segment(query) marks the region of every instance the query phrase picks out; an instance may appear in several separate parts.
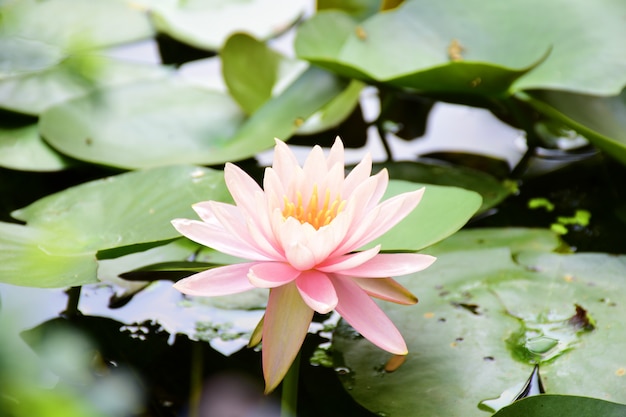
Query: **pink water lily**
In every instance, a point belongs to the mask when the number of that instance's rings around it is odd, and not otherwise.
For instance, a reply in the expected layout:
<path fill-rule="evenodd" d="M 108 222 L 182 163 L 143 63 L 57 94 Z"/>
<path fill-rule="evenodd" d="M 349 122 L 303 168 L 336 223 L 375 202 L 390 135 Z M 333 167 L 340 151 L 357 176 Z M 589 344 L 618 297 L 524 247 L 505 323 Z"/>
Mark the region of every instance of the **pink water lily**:
<path fill-rule="evenodd" d="M 313 147 L 302 168 L 286 144 L 277 139 L 273 167 L 266 168 L 262 188 L 249 176 L 235 165 L 227 163 L 224 170 L 226 184 L 237 205 L 213 201 L 195 204 L 194 209 L 202 220 L 176 219 L 172 223 L 180 233 L 192 240 L 222 252 L 251 261 L 207 270 L 177 282 L 174 287 L 186 294 L 202 296 L 217 296 L 237 293 L 256 288 L 270 288 L 267 307 L 262 327 L 262 359 L 267 393 L 280 383 L 300 349 L 315 311 L 323 314 L 335 310 L 363 336 L 381 348 L 398 355 L 407 354 L 407 346 L 398 330 L 370 296 L 402 304 L 415 304 L 416 297 L 390 277 L 417 272 L 432 264 L 436 258 L 427 255 L 411 253 L 380 253 L 380 245 L 359 251 L 362 247 L 385 233 L 411 212 L 418 205 L 425 189 L 401 194 L 380 203 L 388 184 L 388 175 L 385 169 L 371 177 L 372 160 L 368 154 L 346 177 L 344 169 L 344 151 L 342 143 L 338 138 L 326 158 L 319 146 Z"/>

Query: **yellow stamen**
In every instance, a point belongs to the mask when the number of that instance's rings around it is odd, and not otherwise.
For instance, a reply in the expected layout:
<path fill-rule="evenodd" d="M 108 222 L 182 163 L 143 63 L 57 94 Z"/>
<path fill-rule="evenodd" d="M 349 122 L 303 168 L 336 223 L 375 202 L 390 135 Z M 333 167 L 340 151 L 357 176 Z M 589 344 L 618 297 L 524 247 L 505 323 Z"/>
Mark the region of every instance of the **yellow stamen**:
<path fill-rule="evenodd" d="M 309 223 L 316 229 L 329 224 L 344 208 L 346 202 L 342 200 L 339 195 L 331 202 L 330 190 L 326 189 L 323 202 L 320 204 L 317 183 L 314 186 L 306 208 L 303 205 L 302 194 L 298 191 L 296 195 L 296 201 L 292 203 L 287 196 L 282 197 L 284 202 L 283 213 L 283 218 L 293 217 L 302 223 Z"/>

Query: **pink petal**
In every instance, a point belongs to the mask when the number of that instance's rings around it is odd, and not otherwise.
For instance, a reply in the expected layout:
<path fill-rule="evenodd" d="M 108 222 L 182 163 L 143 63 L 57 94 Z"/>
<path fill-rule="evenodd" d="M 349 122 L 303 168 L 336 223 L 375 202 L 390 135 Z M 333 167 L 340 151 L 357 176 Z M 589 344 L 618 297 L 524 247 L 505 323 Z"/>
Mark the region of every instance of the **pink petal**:
<path fill-rule="evenodd" d="M 404 193 L 391 198 L 383 202 L 358 222 L 356 230 L 350 230 L 351 238 L 343 244 L 337 252 L 343 251 L 345 253 L 357 249 L 384 234 L 408 215 L 419 203 L 424 192 L 424 187 L 416 191 Z"/>
<path fill-rule="evenodd" d="M 301 273 L 296 280 L 296 285 L 303 299 L 307 305 L 320 314 L 325 314 L 333 310 L 337 304 L 338 299 L 332 283 L 326 274 L 320 272 L 315 270 L 309 270 Z"/>
<path fill-rule="evenodd" d="M 262 359 L 264 376 L 266 385 L 265 392 L 268 393 L 274 390 L 282 380 L 298 353 L 306 335 L 313 316 L 313 311 L 303 300 L 294 283 L 271 289 L 263 325 Z"/>
<path fill-rule="evenodd" d="M 279 231 L 281 244 L 288 262 L 295 268 L 302 271 L 310 269 L 314 267 L 316 263 L 315 255 L 306 244 L 308 236 L 315 233 L 315 229 L 307 223 L 302 224 L 294 218 L 287 218 L 280 227 Z"/>
<path fill-rule="evenodd" d="M 393 279 L 389 278 L 353 278 L 354 282 L 371 296 L 387 301 L 407 305 L 412 305 L 417 303 L 418 299 L 409 291 Z"/>
<path fill-rule="evenodd" d="M 325 176 L 328 171 L 328 167 L 321 147 L 317 145 L 312 148 L 312 149 L 308 155 L 303 166 L 304 175 L 308 178 L 321 178 Z"/>
<path fill-rule="evenodd" d="M 244 218 L 238 208 L 231 205 L 215 201 L 209 201 L 209 205 L 214 214 L 225 230 L 231 233 L 247 243 L 249 247 L 253 247 L 259 253 L 264 255 L 270 259 L 282 259 L 282 256 L 270 243 L 262 246 L 251 236 L 249 226 Z"/>
<path fill-rule="evenodd" d="M 343 186 L 343 193 L 346 197 L 350 195 L 356 187 L 362 183 L 368 178 L 369 178 L 371 173 L 372 163 L 371 155 L 368 152 L 364 157 L 350 172 L 346 177 Z"/>
<path fill-rule="evenodd" d="M 255 288 L 249 281 L 247 277 L 248 270 L 256 264 L 255 262 L 230 265 L 211 269 L 193 275 L 183 279 L 174 284 L 174 288 L 186 294 L 198 296 L 219 296 L 233 294 L 243 292 Z"/>
<path fill-rule="evenodd" d="M 358 266 L 341 270 L 340 274 L 354 277 L 373 278 L 400 276 L 423 270 L 432 264 L 437 259 L 429 255 L 410 253 L 395 253 L 393 254 L 379 254 Z"/>
<path fill-rule="evenodd" d="M 345 159 L 344 158 L 344 147 L 341 139 L 337 136 L 332 146 L 327 159 L 327 165 L 329 169 L 336 165 L 340 165 L 343 172 L 344 163 Z"/>
<path fill-rule="evenodd" d="M 230 255 L 252 260 L 271 260 L 268 256 L 239 237 L 226 230 L 219 224 L 214 224 L 186 219 L 174 219 L 171 223 L 179 233 L 200 244 Z"/>
<path fill-rule="evenodd" d="M 355 253 L 340 256 L 327 261 L 316 267 L 316 269 L 325 272 L 344 273 L 341 271 L 357 267 L 375 257 L 378 253 L 380 249 L 380 245 L 375 246 L 377 247 Z"/>
<path fill-rule="evenodd" d="M 250 177 L 247 173 L 237 166 L 231 163 L 225 163 L 224 176 L 225 182 L 237 206 L 241 209 L 250 214 L 256 213 L 256 208 L 254 204 L 254 199 L 250 198 L 258 192 L 262 192 L 263 191 L 253 178 Z"/>
<path fill-rule="evenodd" d="M 339 301 L 336 307 L 336 311 L 351 325 L 362 335 L 380 348 L 395 354 L 402 355 L 409 353 L 403 338 L 403 337 L 391 321 L 372 299 L 354 282 L 350 279 L 345 277 L 333 277 L 333 283 L 338 296 Z"/>
<path fill-rule="evenodd" d="M 272 167 L 276 172 L 279 178 L 284 179 L 290 178 L 292 176 L 295 167 L 299 168 L 298 161 L 293 153 L 286 144 L 278 139 L 275 139 L 274 158 Z"/>
<path fill-rule="evenodd" d="M 296 279 L 301 272 L 295 269 L 289 264 L 278 262 L 260 262 L 249 269 L 248 278 L 254 287 L 267 288 L 272 288 L 286 284 Z"/>

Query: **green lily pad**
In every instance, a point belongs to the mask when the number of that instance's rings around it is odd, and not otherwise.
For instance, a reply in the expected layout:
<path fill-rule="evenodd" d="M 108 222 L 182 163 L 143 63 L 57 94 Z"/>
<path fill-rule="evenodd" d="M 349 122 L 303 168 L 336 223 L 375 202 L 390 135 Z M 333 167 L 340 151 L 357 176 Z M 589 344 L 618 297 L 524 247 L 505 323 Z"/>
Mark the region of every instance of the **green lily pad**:
<path fill-rule="evenodd" d="M 15 218 L 27 222 L 27 226 L 52 232 L 65 238 L 58 241 L 40 243 L 49 253 L 83 253 L 133 245 L 148 242 L 166 241 L 180 236 L 170 223 L 172 218 L 193 216 L 192 204 L 202 200 L 232 201 L 225 186 L 221 172 L 193 166 L 171 166 L 155 169 L 128 173 L 79 185 L 41 199 L 24 208 L 11 213 Z"/>
<path fill-rule="evenodd" d="M 271 98 L 273 89 L 278 77 L 279 64 L 288 60 L 277 52 L 270 49 L 263 43 L 246 34 L 235 34 L 227 40 L 220 54 L 222 61 L 222 69 L 223 77 L 231 95 L 248 114 L 252 114 L 265 102 Z M 254 67 L 254 71 L 249 70 Z"/>
<path fill-rule="evenodd" d="M 44 242 L 54 242 L 63 238 L 63 236 L 35 228 L 10 223 L 0 222 L 0 282 L 16 285 L 36 287 L 60 287 L 81 285 L 97 281 L 96 276 L 97 265 L 95 253 L 83 252 L 78 251 L 73 254 L 52 254 L 40 245 Z"/>
<path fill-rule="evenodd" d="M 527 94 L 520 93 L 518 97 L 527 102 L 541 112 L 566 124 L 580 133 L 593 144 L 626 165 L 626 89 L 618 95 L 611 97 L 603 97 L 555 91 L 537 91 Z"/>
<path fill-rule="evenodd" d="M 73 50 L 104 47 L 153 37 L 154 31 L 146 14 L 127 1 L 117 0 L 94 0 L 87 2 L 80 0 L 9 0 L 3 2 L 0 8 L 2 19 L 0 26 L 2 37 L 13 37 L 25 40 L 36 40 Z"/>
<path fill-rule="evenodd" d="M 626 83 L 626 58 L 622 52 L 622 39 L 626 34 L 626 28 L 616 16 L 624 14 L 624 5 L 618 0 L 606 0 L 592 5 L 584 1 L 559 0 L 550 2 L 515 0 L 498 6 L 479 0 L 447 0 L 435 2 L 407 1 L 395 9 L 375 15 L 360 23 L 341 11 L 321 11 L 300 27 L 296 41 L 296 50 L 299 57 L 347 76 L 369 79 L 428 92 L 492 95 L 506 94 L 510 90 L 545 88 L 601 94 L 617 94 Z M 601 59 L 589 59 L 598 55 L 598 45 L 602 46 Z M 595 27 L 594 31 L 580 30 L 581 27 Z"/>
<path fill-rule="evenodd" d="M 618 417 L 626 415 L 626 405 L 605 401 L 598 399 L 573 396 L 543 395 L 526 398 L 503 409 L 494 415 L 494 417 L 544 417 L 565 416 L 588 417 Z"/>
<path fill-rule="evenodd" d="M 16 127 L 0 127 L 0 166 L 12 169 L 32 171 L 55 171 L 64 169 L 69 165 L 69 161 L 53 149 L 40 138 L 37 123 L 24 126 Z"/>
<path fill-rule="evenodd" d="M 318 11 L 329 9 L 339 9 L 349 14 L 359 20 L 363 20 L 377 13 L 381 8 L 381 0 L 317 0 L 316 5 Z"/>
<path fill-rule="evenodd" d="M 389 172 L 391 178 L 438 185 L 455 186 L 463 188 L 477 192 L 482 196 L 483 202 L 478 212 L 482 212 L 498 204 L 511 194 L 510 190 L 494 177 L 486 173 L 466 167 L 443 164 L 416 162 L 407 162 L 401 161 L 390 163 L 376 164 L 374 169 L 385 167 Z"/>
<path fill-rule="evenodd" d="M 177 163 L 201 163 L 234 134 L 244 116 L 232 99 L 225 94 L 182 83 L 172 79 L 163 79 L 156 81 L 131 84 L 99 91 L 51 107 L 41 115 L 40 124 L 42 136 L 54 147 L 63 153 L 82 160 L 125 168 L 144 168 Z"/>
<path fill-rule="evenodd" d="M 407 340 L 409 352 L 405 363 L 394 372 L 383 371 L 390 356 L 353 332 L 347 325 L 340 325 L 333 340 L 340 364 L 349 370 L 342 381 L 350 394 L 365 407 L 376 413 L 425 417 L 446 415 L 485 416 L 486 403 L 525 381 L 538 362 L 546 393 L 580 395 L 618 402 L 626 402 L 626 394 L 622 387 L 625 367 L 619 341 L 623 340 L 626 328 L 621 318 L 626 312 L 626 304 L 620 302 L 625 294 L 626 257 L 601 254 L 577 254 L 561 255 L 547 252 L 527 251 L 512 253 L 510 247 L 485 244 L 485 249 L 464 248 L 464 230 L 443 242 L 452 251 L 438 250 L 436 245 L 427 252 L 437 254 L 437 262 L 425 271 L 397 279 L 421 299 L 415 308 L 387 303 L 380 303 Z M 511 235 L 509 244 L 514 248 L 520 236 L 519 232 Z M 536 232 L 532 231 L 521 247 L 526 247 Z M 555 343 L 541 343 L 550 337 Z M 502 241 L 506 228 L 497 239 Z M 486 234 L 483 241 L 488 241 L 491 234 Z M 448 242 L 463 239 L 454 245 Z"/>
<path fill-rule="evenodd" d="M 322 70 L 310 68 L 280 94 L 268 101 L 250 117 L 246 119 L 235 102 L 225 94 L 169 80 L 129 85 L 100 91 L 54 106 L 43 113 L 40 122 L 42 135 L 54 148 L 77 159 L 131 169 L 167 165 L 175 163 L 190 163 L 208 165 L 244 159 L 272 147 L 275 137 L 286 140 L 294 134 L 299 125 L 338 94 L 346 85 L 334 76 Z"/>
<path fill-rule="evenodd" d="M 280 95 L 309 65 L 305 62 L 285 57 L 276 52 L 263 43 L 245 34 L 235 34 L 229 38 L 220 53 L 224 80 L 231 95 L 244 110 L 248 114 L 252 114 L 271 98 Z M 343 91 L 339 92 L 335 97 L 303 122 L 297 129 L 297 133 L 302 135 L 317 133 L 337 126 L 351 114 L 358 103 L 361 91 L 365 84 L 353 79 Z M 255 71 L 251 72 L 250 67 L 255 67 Z"/>
<path fill-rule="evenodd" d="M 293 25 L 298 18 L 303 14 L 306 4 L 303 0 L 293 1 L 287 1 L 259 0 L 249 1 L 239 0 L 226 2 L 203 0 L 188 0 L 183 2 L 175 1 L 143 2 L 150 9 L 150 14 L 157 29 L 180 41 L 202 49 L 213 50 L 219 50 L 231 34 L 238 32 L 245 32 L 259 39 L 264 40 L 277 35 Z"/>
<path fill-rule="evenodd" d="M 15 64 L 4 70 L 11 74 L 0 78 L 0 108 L 27 114 L 38 115 L 54 104 L 83 95 L 98 88 L 154 79 L 163 77 L 170 71 L 163 67 L 127 62 L 89 52 L 75 54 L 70 56 L 64 56 L 58 61 L 46 58 L 44 54 L 35 55 L 24 57 L 22 52 L 18 51 L 15 55 L 7 58 L 11 60 L 15 60 Z M 18 66 L 29 66 L 33 68 L 41 65 L 42 67 L 36 70 L 23 71 Z"/>
<path fill-rule="evenodd" d="M 426 188 L 424 195 L 418 207 L 414 210 L 404 219 L 384 235 L 366 246 L 371 248 L 377 244 L 382 244 L 382 250 L 389 251 L 414 251 L 422 249 L 439 241 L 451 235 L 465 225 L 480 207 L 482 200 L 479 194 L 462 188 L 413 183 L 405 181 L 391 180 L 383 199 L 384 200 L 401 193 L 413 191 L 422 187 Z"/>

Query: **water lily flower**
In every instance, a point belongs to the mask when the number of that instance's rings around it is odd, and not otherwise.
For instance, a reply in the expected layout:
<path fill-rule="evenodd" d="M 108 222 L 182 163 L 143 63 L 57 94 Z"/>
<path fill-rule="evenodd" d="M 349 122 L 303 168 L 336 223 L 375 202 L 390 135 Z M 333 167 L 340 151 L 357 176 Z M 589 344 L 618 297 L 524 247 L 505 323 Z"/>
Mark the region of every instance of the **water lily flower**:
<path fill-rule="evenodd" d="M 401 334 L 370 296 L 401 304 L 415 304 L 416 297 L 390 277 L 421 271 L 434 262 L 435 257 L 413 253 L 380 253 L 380 244 L 361 251 L 364 246 L 385 233 L 410 213 L 419 204 L 425 188 L 401 194 L 380 203 L 388 184 L 388 173 L 384 169 L 371 177 L 372 160 L 369 154 L 345 177 L 344 148 L 338 137 L 326 158 L 320 146 L 313 147 L 302 168 L 286 144 L 276 139 L 273 166 L 265 170 L 263 188 L 235 164 L 227 163 L 224 170 L 226 184 L 236 204 L 210 201 L 195 204 L 193 208 L 202 220 L 176 219 L 171 222 L 181 234 L 196 242 L 227 254 L 243 258 L 250 261 L 207 270 L 181 280 L 174 287 L 185 294 L 200 296 L 218 296 L 238 293 L 255 288 L 269 288 L 269 297 L 262 327 L 262 360 L 267 393 L 273 390 L 282 380 L 301 347 L 315 311 L 322 314 L 335 310 L 363 336 L 379 347 L 397 355 L 407 354 L 407 347 Z"/>

